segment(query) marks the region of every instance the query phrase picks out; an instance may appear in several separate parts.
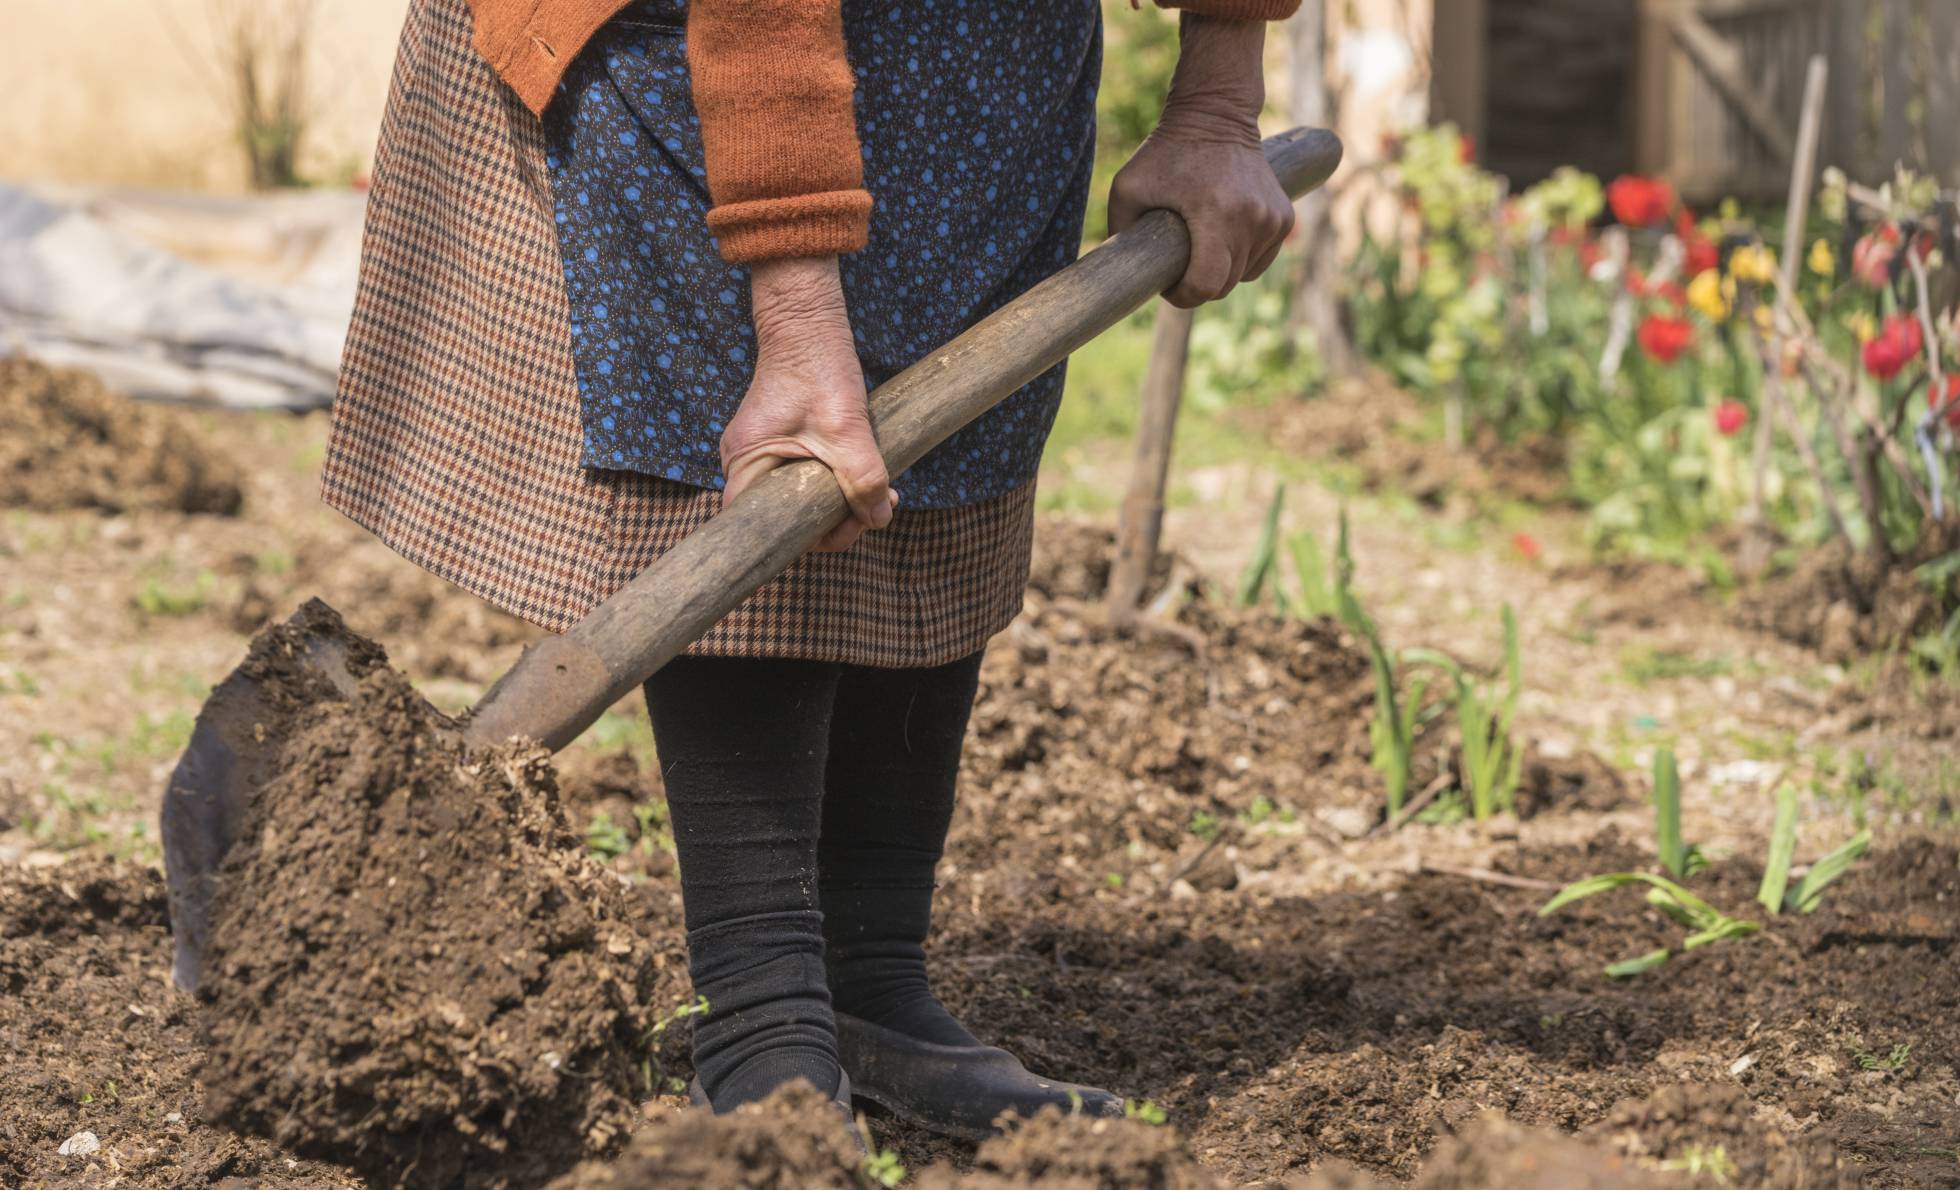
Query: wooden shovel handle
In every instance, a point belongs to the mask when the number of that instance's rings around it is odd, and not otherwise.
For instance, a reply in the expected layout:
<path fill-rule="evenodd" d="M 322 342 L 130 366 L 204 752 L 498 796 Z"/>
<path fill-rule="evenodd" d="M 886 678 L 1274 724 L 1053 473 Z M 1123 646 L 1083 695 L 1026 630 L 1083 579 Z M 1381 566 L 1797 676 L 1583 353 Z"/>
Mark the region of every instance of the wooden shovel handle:
<path fill-rule="evenodd" d="M 824 464 L 807 460 L 779 468 L 686 538 L 565 633 L 532 647 L 477 705 L 465 730 L 468 743 L 481 747 L 521 735 L 556 750 L 570 742 L 610 707 L 803 555 L 849 512 L 841 490 Z M 1189 237 L 1182 218 L 1158 209 L 1042 282 L 871 393 L 872 426 L 890 472 L 897 476 L 942 441 L 1181 278 L 1189 257 Z M 1265 140 L 1264 153 L 1287 192 L 1296 198 L 1324 184 L 1341 161 L 1339 138 L 1324 130 L 1296 129 Z"/>

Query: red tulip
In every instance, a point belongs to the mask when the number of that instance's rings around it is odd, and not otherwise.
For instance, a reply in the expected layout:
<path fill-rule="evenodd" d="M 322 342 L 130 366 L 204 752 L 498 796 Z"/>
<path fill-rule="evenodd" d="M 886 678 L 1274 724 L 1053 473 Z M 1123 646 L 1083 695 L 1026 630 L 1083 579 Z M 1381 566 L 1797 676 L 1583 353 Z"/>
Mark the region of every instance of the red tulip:
<path fill-rule="evenodd" d="M 1664 282 L 1654 287 L 1654 294 L 1671 304 L 1677 312 L 1685 311 L 1689 304 L 1687 292 L 1682 286 L 1674 282 Z"/>
<path fill-rule="evenodd" d="M 1607 190 L 1607 198 L 1616 218 L 1623 224 L 1636 227 L 1651 227 L 1663 225 L 1675 203 L 1675 196 L 1671 186 L 1666 181 L 1624 174 L 1610 184 Z"/>
<path fill-rule="evenodd" d="M 1891 268 L 1900 240 L 1900 234 L 1894 226 L 1886 224 L 1857 240 L 1853 248 L 1851 269 L 1852 275 L 1862 283 L 1873 289 L 1883 289 L 1889 284 Z"/>
<path fill-rule="evenodd" d="M 1673 364 L 1691 344 L 1693 339 L 1693 324 L 1685 318 L 1650 315 L 1641 323 L 1637 333 L 1639 344 L 1647 354 L 1662 364 Z"/>
<path fill-rule="evenodd" d="M 1743 429 L 1748 420 L 1748 410 L 1742 403 L 1733 399 L 1724 399 L 1715 406 L 1713 413 L 1714 424 L 1719 433 L 1726 437 L 1732 437 Z"/>
<path fill-rule="evenodd" d="M 1881 381 L 1893 379 L 1919 352 L 1924 345 L 1922 330 L 1916 318 L 1910 314 L 1896 313 L 1886 318 L 1878 335 L 1863 346 L 1863 364 L 1868 373 Z"/>
<path fill-rule="evenodd" d="M 1947 425 L 1960 432 L 1960 375 L 1948 375 L 1944 381 L 1944 396 L 1941 382 L 1936 380 L 1929 386 L 1928 397 L 1929 409 L 1936 410 L 1944 409 L 1943 417 Z"/>
<path fill-rule="evenodd" d="M 1535 537 L 1528 533 L 1521 531 L 1514 534 L 1512 541 L 1513 548 L 1524 558 L 1528 561 L 1536 561 L 1542 556 L 1542 547 Z"/>
<path fill-rule="evenodd" d="M 1469 165 L 1475 161 L 1475 147 L 1472 138 L 1465 136 L 1459 136 L 1459 160 L 1461 164 Z"/>
<path fill-rule="evenodd" d="M 1684 275 L 1691 277 L 1720 266 L 1719 246 L 1714 240 L 1702 234 L 1692 212 L 1684 205 L 1676 216 L 1675 225 L 1676 233 L 1683 243 L 1686 253 Z"/>

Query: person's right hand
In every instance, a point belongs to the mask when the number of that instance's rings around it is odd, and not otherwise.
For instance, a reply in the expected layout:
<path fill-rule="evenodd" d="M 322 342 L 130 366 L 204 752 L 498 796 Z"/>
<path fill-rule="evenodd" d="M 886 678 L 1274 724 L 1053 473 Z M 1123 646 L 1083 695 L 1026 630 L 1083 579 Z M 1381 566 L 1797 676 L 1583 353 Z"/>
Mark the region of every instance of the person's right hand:
<path fill-rule="evenodd" d="M 889 525 L 898 499 L 870 428 L 866 393 L 834 257 L 763 262 L 752 266 L 752 305 L 757 338 L 757 360 L 751 384 L 720 440 L 726 504 L 768 473 L 790 461 L 814 458 L 831 468 L 853 514 L 818 543 L 818 551 L 848 550 L 866 530 Z"/>

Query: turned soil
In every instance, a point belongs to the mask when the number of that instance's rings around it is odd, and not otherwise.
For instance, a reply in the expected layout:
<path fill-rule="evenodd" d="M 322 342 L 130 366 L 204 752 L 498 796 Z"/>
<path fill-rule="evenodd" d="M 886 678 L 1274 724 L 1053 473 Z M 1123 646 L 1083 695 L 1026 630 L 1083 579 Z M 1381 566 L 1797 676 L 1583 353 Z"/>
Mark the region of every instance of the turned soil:
<path fill-rule="evenodd" d="M 1481 827 L 1440 820 L 1380 833 L 1381 778 L 1369 765 L 1367 659 L 1335 625 L 1226 609 L 1186 563 L 1160 570 L 1163 615 L 1119 631 L 1099 611 L 1109 535 L 1096 525 L 1044 520 L 1027 611 L 989 652 L 941 887 L 932 973 L 955 1013 L 1038 1070 L 1096 1083 L 1163 1108 L 1169 1126 L 1049 1117 L 976 1148 L 868 1117 L 922 1187 L 1632 1187 L 1684 1185 L 1960 1187 L 1960 852 L 1929 805 L 1891 813 L 1873 799 L 1878 844 L 1814 914 L 1774 918 L 1760 936 L 1705 947 L 1638 981 L 1609 981 L 1604 964 L 1681 941 L 1681 931 L 1626 889 L 1538 918 L 1551 886 L 1586 874 L 1653 867 L 1644 790 L 1647 721 L 1681 733 L 1693 838 L 1715 858 L 1694 888 L 1726 911 L 1755 917 L 1766 787 L 1733 737 L 1822 732 L 1824 744 L 1866 747 L 1865 727 L 1937 741 L 1953 705 L 1814 682 L 1815 657 L 1739 629 L 1670 571 L 1566 573 L 1490 553 L 1462 560 L 1381 516 L 1356 522 L 1364 588 L 1396 643 L 1443 646 L 1488 673 L 1494 600 L 1516 600 L 1527 635 L 1526 735 L 1535 749 L 1520 814 Z M 495 675 L 527 633 L 311 511 L 317 436 L 275 450 L 241 432 L 224 456 L 253 459 L 242 515 L 222 522 L 169 510 L 25 512 L 0 530 L 0 968 L 0 1185 L 390 1184 L 864 1186 L 821 1098 L 797 1096 L 721 1121 L 686 1110 L 687 1019 L 647 1034 L 688 999 L 677 883 L 663 839 L 658 768 L 639 739 L 594 736 L 553 767 L 529 752 L 465 757 L 397 671 L 377 665 L 352 700 L 293 701 L 285 767 L 228 867 L 216 965 L 200 1001 L 172 990 L 161 883 L 113 837 L 51 835 L 85 789 L 132 791 L 128 810 L 83 808 L 88 822 L 149 821 L 176 745 L 121 734 L 151 710 L 196 704 L 165 664 L 211 680 L 235 663 L 253 631 L 320 587 L 413 674 L 463 687 Z M 167 619 L 129 611 L 127 585 L 165 554 L 227 580 L 207 607 Z M 1803 863 L 1853 830 L 1839 804 L 1804 787 Z M 1623 679 L 1621 650 L 1648 664 L 1740 660 L 1709 675 Z M 1448 771 L 1455 743 L 1437 730 L 1423 738 L 1417 784 Z M 1173 538 L 1200 546 L 1256 533 L 1259 499 L 1240 520 Z M 595 862 L 587 832 L 599 812 L 624 833 Z M 279 548 L 291 565 L 236 563 Z"/>
<path fill-rule="evenodd" d="M 0 505 L 45 510 L 89 508 L 110 512 L 150 509 L 229 515 L 239 512 L 242 500 L 238 468 L 214 451 L 189 425 L 190 416 L 181 411 L 138 405 L 108 390 L 92 373 L 48 367 L 22 356 L 0 357 Z"/>
<path fill-rule="evenodd" d="M 618 881 L 589 863 L 558 809 L 552 771 L 542 753 L 511 750 L 465 756 L 448 723 L 394 670 L 375 666 L 347 700 L 322 699 L 292 715 L 277 775 L 259 795 L 216 880 L 209 956 L 199 991 L 208 1037 L 204 1078 L 213 1115 L 300 1151 L 336 1157 L 383 1181 L 435 1185 L 494 1176 L 529 1181 L 614 1144 L 632 1115 L 653 984 L 651 955 Z M 285 640 L 318 627 L 271 628 L 254 644 L 253 660 L 291 655 Z M 254 671 L 267 682 L 290 676 L 260 663 Z M 311 684 L 272 703 L 320 693 Z"/>

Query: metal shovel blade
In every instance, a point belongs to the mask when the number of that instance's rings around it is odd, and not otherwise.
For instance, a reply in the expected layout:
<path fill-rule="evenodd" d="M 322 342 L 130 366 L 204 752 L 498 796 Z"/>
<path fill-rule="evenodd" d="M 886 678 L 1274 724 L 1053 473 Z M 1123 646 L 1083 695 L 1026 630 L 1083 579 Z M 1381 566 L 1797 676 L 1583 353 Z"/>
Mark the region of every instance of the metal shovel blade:
<path fill-rule="evenodd" d="M 379 648 L 348 631 L 339 615 L 321 600 L 312 599 L 282 624 L 261 632 L 247 657 L 212 693 L 197 717 L 188 746 L 172 774 L 161 804 L 161 830 L 174 941 L 173 979 L 185 992 L 196 992 L 209 932 L 213 883 L 218 866 L 238 834 L 257 791 L 274 776 L 291 721 L 307 704 L 348 698 L 364 674 L 383 662 Z"/>

